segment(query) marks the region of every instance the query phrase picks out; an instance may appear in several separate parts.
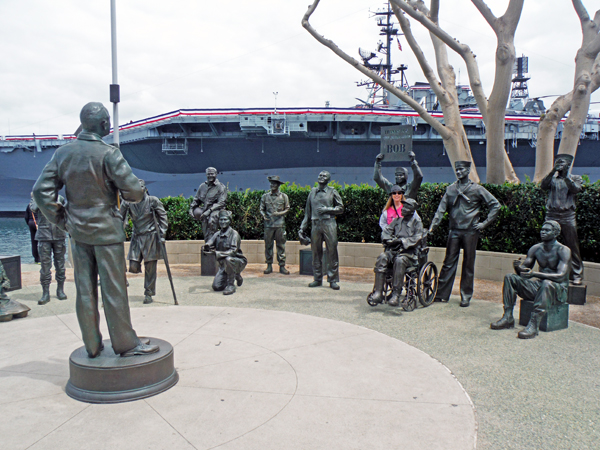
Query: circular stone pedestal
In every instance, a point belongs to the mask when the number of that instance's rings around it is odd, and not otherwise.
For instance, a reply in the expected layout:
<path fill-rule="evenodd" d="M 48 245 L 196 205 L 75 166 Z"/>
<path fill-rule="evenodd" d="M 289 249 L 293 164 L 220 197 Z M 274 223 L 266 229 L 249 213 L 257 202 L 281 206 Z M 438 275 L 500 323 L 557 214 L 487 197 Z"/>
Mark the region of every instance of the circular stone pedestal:
<path fill-rule="evenodd" d="M 151 344 L 159 345 L 160 349 L 157 353 L 140 356 L 122 357 L 114 353 L 110 340 L 104 340 L 104 350 L 95 358 L 89 358 L 84 346 L 72 352 L 69 360 L 70 372 L 70 378 L 66 386 L 66 393 L 71 397 L 77 400 L 90 403 L 114 403 L 125 402 L 152 396 L 167 390 L 176 384 L 179 378 L 174 366 L 174 354 L 172 346 L 168 342 L 154 338 L 150 338 Z"/>

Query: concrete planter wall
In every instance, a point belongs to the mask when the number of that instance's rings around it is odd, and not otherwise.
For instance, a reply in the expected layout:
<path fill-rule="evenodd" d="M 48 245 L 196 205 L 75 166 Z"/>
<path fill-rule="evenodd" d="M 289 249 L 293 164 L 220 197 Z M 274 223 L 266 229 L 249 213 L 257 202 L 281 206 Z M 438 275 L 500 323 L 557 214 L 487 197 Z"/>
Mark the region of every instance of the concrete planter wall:
<path fill-rule="evenodd" d="M 513 272 L 513 260 L 519 257 L 524 259 L 525 255 L 478 251 L 476 261 L 475 274 L 477 278 L 495 281 L 502 281 L 505 274 Z M 339 243 L 338 248 L 340 265 L 344 267 L 373 268 L 377 257 L 382 251 L 382 244 L 362 243 Z M 170 264 L 200 264 L 200 250 L 205 241 L 166 241 Z M 600 264 L 584 262 L 584 275 L 589 295 L 600 296 Z M 264 240 L 243 240 L 242 245 L 242 250 L 250 263 L 264 263 Z M 299 250 L 311 248 L 302 245 L 297 241 L 288 241 L 286 245 L 287 263 L 293 265 L 299 265 Z M 445 248 L 430 248 L 429 260 L 434 262 L 440 271 L 445 253 Z M 458 276 L 460 276 L 462 261 L 462 255 L 459 261 Z M 126 243 L 127 252 L 129 243 Z"/>

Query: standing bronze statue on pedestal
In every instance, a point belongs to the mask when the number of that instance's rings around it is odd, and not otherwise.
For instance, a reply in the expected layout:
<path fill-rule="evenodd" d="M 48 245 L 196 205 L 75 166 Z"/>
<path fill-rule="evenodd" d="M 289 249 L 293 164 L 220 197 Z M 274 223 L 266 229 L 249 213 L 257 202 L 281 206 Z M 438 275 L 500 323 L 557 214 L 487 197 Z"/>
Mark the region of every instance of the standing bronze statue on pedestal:
<path fill-rule="evenodd" d="M 219 212 L 225 208 L 227 197 L 227 188 L 217 178 L 217 169 L 210 167 L 206 169 L 207 181 L 201 184 L 198 188 L 189 210 L 190 215 L 196 220 L 201 222 L 203 234 L 205 242 L 209 240 L 219 227 L 218 223 L 219 219 Z"/>
<path fill-rule="evenodd" d="M 223 291 L 223 295 L 230 295 L 236 292 L 235 282 L 240 287 L 243 283 L 243 279 L 241 273 L 247 265 L 247 259 L 243 254 L 241 248 L 241 239 L 239 233 L 231 227 L 231 222 L 232 212 L 223 209 L 219 214 L 219 224 L 220 230 L 213 234 L 211 238 L 205 245 L 203 250 L 208 253 L 211 252 L 215 254 L 219 268 L 212 285 L 213 290 L 218 291 Z"/>
<path fill-rule="evenodd" d="M 571 252 L 568 247 L 558 243 L 556 239 L 561 231 L 561 227 L 556 221 L 546 220 L 543 225 L 540 233 L 542 242 L 535 245 L 528 251 L 525 261 L 516 260 L 513 264 L 515 273 L 507 274 L 504 279 L 503 292 L 504 314 L 502 318 L 489 326 L 495 330 L 513 328 L 514 324 L 513 311 L 517 295 L 524 299 L 533 301 L 533 308 L 527 327 L 518 333 L 518 337 L 522 339 L 529 339 L 537 336 L 540 322 L 550 307 L 558 303 L 566 304 L 568 293 L 568 280 L 571 267 Z M 535 263 L 539 264 L 539 272 L 532 272 Z"/>
<path fill-rule="evenodd" d="M 300 227 L 300 239 L 305 241 L 309 221 L 311 221 L 311 241 L 313 273 L 314 281 L 310 283 L 308 287 L 315 287 L 322 286 L 323 272 L 322 264 L 323 252 L 323 242 L 325 242 L 327 253 L 327 277 L 332 289 L 339 290 L 339 261 L 337 248 L 338 242 L 336 216 L 342 214 L 344 209 L 342 200 L 337 190 L 329 186 L 330 176 L 329 171 L 322 171 L 318 178 L 318 187 L 312 188 L 307 200 L 304 219 Z"/>
<path fill-rule="evenodd" d="M 480 232 L 496 219 L 500 211 L 500 204 L 485 188 L 471 181 L 469 177 L 471 161 L 455 161 L 455 172 L 458 180 L 447 188 L 427 233 L 431 234 L 439 225 L 445 213 L 449 214 L 450 227 L 444 262 L 440 273 L 436 301 L 449 301 L 458 265 L 458 261 L 461 247 L 463 250 L 463 261 L 460 286 L 461 307 L 468 307 L 472 298 L 474 286 L 474 271 L 477 245 Z M 481 208 L 484 203 L 489 209 L 487 220 L 480 221 Z"/>
<path fill-rule="evenodd" d="M 126 201 L 137 202 L 143 199 L 144 192 L 119 149 L 103 142 L 102 137 L 108 135 L 110 130 L 110 119 L 108 111 L 101 103 L 92 102 L 84 106 L 80 114 L 82 130 L 76 139 L 58 148 L 33 187 L 33 196 L 39 208 L 48 220 L 71 235 L 74 272 L 77 292 L 76 311 L 86 351 L 90 358 L 96 358 L 102 351 L 104 346 L 99 328 L 98 289 L 99 275 L 104 309 L 113 350 L 122 356 L 144 355 L 159 351 L 159 347 L 141 342 L 132 327 L 126 286 L 124 245 L 125 237 L 121 215 L 117 206 L 119 192 Z M 65 187 L 67 202 L 66 207 L 57 201 L 59 190 Z"/>
<path fill-rule="evenodd" d="M 129 260 L 129 273 L 141 273 L 141 264 L 144 260 L 144 305 L 154 302 L 152 298 L 156 293 L 157 261 L 162 259 L 161 245 L 164 241 L 168 226 L 167 214 L 161 201 L 156 197 L 149 195 L 144 180 L 139 180 L 141 186 L 144 191 L 144 198 L 138 203 L 122 202 L 120 210 L 124 223 L 127 224 L 127 215 L 131 216 L 133 227 L 133 231 L 127 259 Z M 159 229 L 154 226 L 157 222 Z"/>
<path fill-rule="evenodd" d="M 44 305 L 50 302 L 50 286 L 52 278 L 51 270 L 52 264 L 52 259 L 54 259 L 55 273 L 55 278 L 57 282 L 57 288 L 56 295 L 59 300 L 66 300 L 67 296 L 64 292 L 64 284 L 66 279 L 65 272 L 66 236 L 66 232 L 50 222 L 39 210 L 36 203 L 32 200 L 31 205 L 31 212 L 36 218 L 37 230 L 35 236 L 38 247 L 38 252 L 41 264 L 40 273 L 40 281 L 43 291 L 42 298 L 38 301 L 38 305 Z M 65 203 L 65 199 L 59 194 L 56 201 L 64 207 Z"/>
<path fill-rule="evenodd" d="M 574 285 L 581 285 L 583 278 L 583 265 L 580 253 L 577 233 L 575 199 L 576 194 L 582 190 L 582 177 L 570 174 L 570 168 L 574 158 L 568 154 L 559 154 L 556 158 L 554 169 L 541 181 L 540 188 L 549 192 L 546 207 L 546 220 L 552 220 L 560 224 L 560 234 L 566 246 L 571 250 L 572 266 L 570 277 Z"/>
<path fill-rule="evenodd" d="M 283 182 L 279 180 L 279 176 L 269 176 L 268 179 L 270 183 L 270 192 L 266 193 L 261 197 L 260 206 L 260 212 L 264 219 L 265 260 L 267 267 L 263 274 L 269 274 L 273 272 L 272 266 L 273 260 L 273 251 L 274 241 L 276 242 L 277 254 L 277 259 L 280 267 L 279 272 L 287 275 L 290 273 L 285 267 L 286 260 L 285 247 L 286 242 L 285 217 L 290 208 L 288 196 L 279 190 L 280 186 Z"/>
<path fill-rule="evenodd" d="M 378 154 L 375 162 L 373 179 L 385 192 L 389 194 L 393 185 L 397 185 L 403 190 L 405 198 L 411 198 L 416 200 L 419 189 L 423 179 L 423 174 L 415 158 L 415 153 L 411 151 L 409 155 L 411 163 L 411 167 L 413 172 L 413 180 L 409 187 L 408 182 L 408 172 L 406 168 L 402 167 L 397 167 L 395 171 L 395 183 L 392 183 L 382 176 L 381 171 L 381 163 L 386 155 L 383 154 Z"/>

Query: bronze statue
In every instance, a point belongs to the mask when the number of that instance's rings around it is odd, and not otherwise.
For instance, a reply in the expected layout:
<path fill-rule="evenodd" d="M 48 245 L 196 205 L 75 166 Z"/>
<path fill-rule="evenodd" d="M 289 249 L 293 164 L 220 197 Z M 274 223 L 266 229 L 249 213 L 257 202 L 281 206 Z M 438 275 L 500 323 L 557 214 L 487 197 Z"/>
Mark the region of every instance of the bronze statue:
<path fill-rule="evenodd" d="M 236 292 L 235 282 L 239 287 L 244 282 L 241 273 L 247 265 L 247 259 L 243 254 L 241 248 L 241 239 L 239 233 L 230 227 L 231 223 L 232 212 L 223 209 L 219 213 L 219 224 L 220 230 L 213 234 L 211 238 L 205 245 L 203 250 L 206 252 L 214 252 L 219 265 L 219 269 L 213 281 L 212 288 L 216 291 L 223 291 L 223 295 L 230 295 Z"/>
<path fill-rule="evenodd" d="M 427 233 L 432 233 L 437 227 L 447 211 L 449 215 L 450 227 L 444 262 L 440 273 L 436 301 L 448 301 L 451 293 L 458 264 L 460 249 L 463 248 L 463 259 L 461 280 L 460 285 L 461 307 L 468 307 L 473 293 L 476 250 L 480 232 L 496 219 L 500 211 L 500 204 L 485 188 L 471 181 L 469 177 L 471 161 L 455 161 L 455 171 L 458 181 L 448 186 Z M 481 207 L 484 203 L 488 206 L 489 212 L 486 221 L 480 221 Z"/>
<path fill-rule="evenodd" d="M 66 233 L 58 227 L 50 222 L 39 210 L 36 203 L 32 201 L 31 211 L 33 215 L 37 217 L 37 230 L 35 238 L 38 243 L 38 252 L 41 264 L 40 273 L 40 281 L 43 291 L 42 298 L 38 301 L 38 305 L 46 305 L 50 300 L 50 287 L 52 276 L 51 272 L 52 260 L 54 257 L 55 274 L 55 278 L 57 282 L 57 288 L 56 295 L 59 300 L 66 300 L 68 296 L 64 293 L 65 273 Z M 65 203 L 65 199 L 59 194 L 56 201 L 64 207 Z"/>
<path fill-rule="evenodd" d="M 48 220 L 71 235 L 72 252 L 77 293 L 76 304 L 77 315 L 87 353 L 90 358 L 97 357 L 103 349 L 102 338 L 99 327 L 98 292 L 98 275 L 100 279 L 103 304 L 112 346 L 115 353 L 124 356 L 142 355 L 157 352 L 160 347 L 141 342 L 131 324 L 126 284 L 124 247 L 125 235 L 121 216 L 117 207 L 119 192 L 126 201 L 137 202 L 143 200 L 144 192 L 120 150 L 103 142 L 102 137 L 108 135 L 110 130 L 110 115 L 101 103 L 92 102 L 84 106 L 80 114 L 82 130 L 76 139 L 58 148 L 34 185 L 33 194 L 38 207 Z M 57 193 L 64 186 L 66 190 L 66 207 L 57 201 Z"/>
<path fill-rule="evenodd" d="M 382 231 L 382 240 L 385 250 L 379 255 L 374 269 L 375 275 L 374 291 L 371 295 L 371 302 L 380 304 L 383 300 L 383 290 L 388 266 L 393 265 L 393 283 L 392 294 L 387 304 L 391 306 L 398 306 L 407 267 L 418 264 L 417 246 L 423 235 L 422 221 L 416 212 L 417 204 L 416 200 L 410 198 L 403 201 L 402 216 L 395 219 Z"/>
<path fill-rule="evenodd" d="M 308 197 L 305 209 L 305 215 L 300 227 L 301 239 L 305 239 L 309 221 L 311 221 L 311 235 L 310 239 L 312 252 L 312 260 L 314 281 L 310 283 L 309 287 L 322 286 L 323 272 L 322 264 L 323 252 L 323 242 L 325 242 L 327 253 L 327 277 L 331 288 L 339 291 L 339 263 L 337 247 L 338 243 L 337 234 L 337 225 L 335 217 L 343 213 L 343 202 L 337 190 L 329 186 L 330 176 L 329 171 L 322 171 L 318 177 L 318 187 L 313 187 Z"/>
<path fill-rule="evenodd" d="M 32 212 L 32 208 L 35 204 L 33 197 L 33 193 L 31 193 L 31 199 L 26 208 L 25 213 L 25 221 L 28 226 L 30 233 L 31 243 L 32 255 L 36 264 L 40 264 L 41 263 L 38 251 L 38 244 L 35 239 L 35 235 L 37 231 L 37 221 L 36 217 Z"/>
<path fill-rule="evenodd" d="M 10 281 L 8 277 L 1 261 L 0 262 L 0 322 L 6 322 L 11 320 L 14 318 L 22 318 L 27 316 L 30 308 L 20 303 L 10 299 L 6 294 L 5 291 L 11 287 Z"/>
<path fill-rule="evenodd" d="M 191 204 L 189 212 L 194 219 L 201 222 L 205 242 L 207 242 L 219 227 L 218 223 L 219 219 L 219 212 L 225 208 L 227 197 L 227 188 L 217 178 L 217 169 L 210 167 L 206 169 L 207 181 L 201 184 L 198 188 L 195 196 Z"/>
<path fill-rule="evenodd" d="M 582 190 L 582 177 L 570 174 L 570 168 L 574 158 L 568 154 L 559 154 L 556 158 L 554 169 L 541 181 L 540 188 L 549 192 L 546 207 L 546 220 L 553 220 L 559 223 L 561 227 L 561 236 L 565 244 L 571 250 L 572 264 L 572 270 L 570 276 L 573 284 L 581 285 L 583 277 L 583 265 L 580 253 L 577 232 L 576 217 L 575 196 Z"/>
<path fill-rule="evenodd" d="M 152 298 L 156 293 L 157 261 L 162 259 L 160 243 L 164 241 L 168 226 L 167 214 L 162 203 L 157 197 L 149 195 L 144 180 L 138 180 L 144 192 L 144 198 L 138 203 L 122 202 L 120 212 L 125 225 L 127 221 L 127 214 L 132 218 L 133 232 L 127 258 L 129 262 L 129 273 L 141 273 L 141 262 L 144 261 L 144 305 L 154 302 Z M 154 223 L 158 224 L 159 229 L 157 231 Z"/>
<path fill-rule="evenodd" d="M 529 339 L 537 336 L 540 322 L 550 306 L 559 303 L 566 303 L 568 292 L 568 280 L 571 267 L 571 252 L 569 248 L 557 242 L 557 238 L 561 231 L 561 226 L 556 221 L 546 220 L 543 225 L 540 233 L 542 242 L 534 245 L 528 252 L 525 261 L 516 260 L 513 264 L 515 273 L 507 274 L 504 279 L 503 292 L 504 314 L 500 320 L 489 325 L 494 330 L 514 328 L 513 309 L 518 295 L 526 300 L 533 300 L 533 308 L 528 326 L 517 334 L 520 339 Z M 539 266 L 539 272 L 532 271 L 536 261 Z"/>
<path fill-rule="evenodd" d="M 413 180 L 409 187 L 408 184 L 408 172 L 406 168 L 402 167 L 397 167 L 395 171 L 395 184 L 402 188 L 404 193 L 405 198 L 411 198 L 416 200 L 419 189 L 423 179 L 423 174 L 415 158 L 415 153 L 411 151 L 409 155 L 411 163 L 411 167 L 413 172 Z M 385 192 L 389 194 L 393 185 L 393 184 L 381 175 L 381 163 L 386 155 L 382 154 L 377 154 L 375 163 L 373 179 Z"/>
<path fill-rule="evenodd" d="M 279 180 L 279 176 L 269 176 L 268 179 L 270 183 L 270 192 L 266 193 L 261 197 L 260 206 L 260 212 L 264 219 L 265 260 L 267 265 L 264 275 L 272 273 L 273 251 L 274 241 L 276 241 L 277 255 L 277 259 L 280 267 L 279 272 L 287 275 L 290 273 L 285 267 L 286 260 L 285 247 L 286 242 L 285 217 L 290 208 L 288 196 L 279 190 L 280 186 L 283 182 Z"/>

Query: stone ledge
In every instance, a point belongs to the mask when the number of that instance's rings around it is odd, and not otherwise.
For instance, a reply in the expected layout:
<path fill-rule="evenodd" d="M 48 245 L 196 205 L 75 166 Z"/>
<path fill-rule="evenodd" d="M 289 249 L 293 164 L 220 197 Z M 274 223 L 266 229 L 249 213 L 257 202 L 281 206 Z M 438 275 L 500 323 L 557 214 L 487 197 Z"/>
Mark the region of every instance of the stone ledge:
<path fill-rule="evenodd" d="M 518 258 L 524 259 L 525 255 L 483 251 L 477 251 L 475 273 L 477 278 L 494 281 L 503 281 L 504 275 L 513 271 L 512 267 L 513 261 Z M 381 244 L 367 243 L 345 243 L 339 243 L 338 249 L 340 264 L 345 267 L 374 268 L 376 259 L 382 249 Z M 205 241 L 166 241 L 170 264 L 199 264 L 200 257 L 199 252 Z M 600 263 L 584 262 L 585 276 L 589 295 L 600 296 Z M 248 259 L 249 263 L 264 263 L 264 240 L 243 240 L 241 248 Z M 299 264 L 299 250 L 311 248 L 302 245 L 297 241 L 288 241 L 286 245 L 287 264 Z M 434 262 L 440 271 L 445 254 L 445 249 L 432 247 L 429 254 L 429 260 Z M 461 271 L 462 259 L 461 255 L 457 272 L 458 277 Z M 125 242 L 126 252 L 128 251 L 129 243 Z"/>

